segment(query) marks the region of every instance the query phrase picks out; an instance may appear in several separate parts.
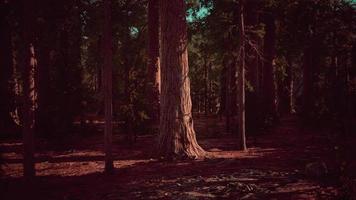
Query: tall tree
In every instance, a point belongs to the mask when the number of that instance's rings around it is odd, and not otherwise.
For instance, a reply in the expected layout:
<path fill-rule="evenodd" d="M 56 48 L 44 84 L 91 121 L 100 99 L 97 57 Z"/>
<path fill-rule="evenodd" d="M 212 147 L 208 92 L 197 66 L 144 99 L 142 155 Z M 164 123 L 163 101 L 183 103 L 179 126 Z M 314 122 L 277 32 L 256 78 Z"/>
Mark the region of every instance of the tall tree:
<path fill-rule="evenodd" d="M 22 3 L 22 29 L 23 57 L 22 59 L 23 75 L 23 139 L 24 153 L 23 158 L 24 172 L 24 176 L 29 179 L 35 176 L 34 146 L 34 131 L 35 119 L 36 97 L 36 92 L 35 77 L 37 62 L 35 52 L 35 41 L 34 26 L 35 24 L 34 1 L 30 0 L 23 0 Z"/>
<path fill-rule="evenodd" d="M 113 115 L 112 106 L 112 68 L 113 64 L 112 39 L 112 35 L 111 12 L 111 0 L 106 0 L 104 3 L 104 18 L 105 16 L 104 25 L 104 61 L 103 66 L 104 80 L 104 93 L 105 115 L 105 171 L 110 173 L 113 169 L 113 166 L 112 149 L 111 150 L 112 142 L 112 113 Z"/>
<path fill-rule="evenodd" d="M 238 148 L 241 150 L 246 150 L 247 148 L 246 144 L 245 127 L 245 35 L 244 14 L 244 0 L 239 0 L 239 38 L 240 42 L 239 47 L 239 55 L 240 53 L 239 59 L 240 63 L 238 77 L 239 92 L 238 99 L 238 106 L 239 104 L 238 113 Z"/>
<path fill-rule="evenodd" d="M 147 95 L 149 110 L 149 115 L 151 119 L 153 125 L 158 124 L 159 118 L 159 105 L 160 83 L 160 71 L 159 48 L 159 0 L 149 0 L 148 3 L 148 60 L 147 83 L 147 87 L 146 91 Z"/>
<path fill-rule="evenodd" d="M 159 155 L 166 159 L 177 158 L 198 158 L 205 155 L 205 151 L 201 148 L 197 142 L 193 123 L 192 112 L 192 105 L 190 93 L 190 87 L 187 44 L 186 4 L 184 0 L 171 0 L 173 1 L 160 0 L 161 50 L 161 85 L 160 127 L 159 144 Z"/>

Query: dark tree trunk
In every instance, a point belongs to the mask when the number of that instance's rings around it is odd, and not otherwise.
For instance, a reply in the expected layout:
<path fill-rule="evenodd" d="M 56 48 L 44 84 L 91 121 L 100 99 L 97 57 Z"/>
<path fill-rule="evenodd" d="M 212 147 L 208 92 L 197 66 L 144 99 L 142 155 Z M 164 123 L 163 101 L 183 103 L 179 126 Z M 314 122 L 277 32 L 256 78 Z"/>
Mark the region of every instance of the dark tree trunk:
<path fill-rule="evenodd" d="M 303 60 L 304 58 L 303 69 L 303 91 L 302 110 L 303 115 L 305 118 L 309 118 L 311 114 L 313 106 L 313 99 L 312 95 L 313 85 L 313 57 L 312 52 L 310 47 L 307 47 L 304 51 Z"/>
<path fill-rule="evenodd" d="M 159 106 L 160 84 L 160 71 L 159 48 L 159 0 L 149 0 L 148 5 L 148 59 L 147 82 L 147 86 L 146 90 L 148 102 L 148 106 L 149 116 L 152 120 L 151 121 L 152 125 L 154 126 L 159 124 Z"/>
<path fill-rule="evenodd" d="M 38 104 L 39 106 L 36 112 L 36 124 L 35 131 L 40 135 L 44 136 L 50 132 L 52 127 L 49 110 L 50 110 L 50 95 L 50 64 L 51 66 L 50 57 L 50 53 L 54 38 L 53 35 L 53 22 L 51 16 L 52 15 L 51 11 L 50 2 L 46 2 L 41 5 L 41 10 L 43 19 L 45 19 L 42 24 L 38 26 L 39 41 L 38 44 L 38 71 L 36 80 L 38 87 Z"/>
<path fill-rule="evenodd" d="M 104 13 L 105 17 L 104 26 L 104 61 L 103 65 L 104 79 L 104 86 L 105 122 L 105 140 L 104 138 L 105 144 L 105 172 L 112 172 L 113 168 L 114 168 L 113 164 L 112 151 L 112 113 L 113 115 L 112 106 L 112 61 L 113 57 L 112 46 L 112 35 L 111 12 L 111 0 L 106 0 L 104 4 Z"/>
<path fill-rule="evenodd" d="M 159 150 L 159 155 L 167 159 L 176 158 L 197 158 L 205 156 L 205 151 L 201 148 L 197 142 L 193 123 L 192 112 L 192 106 L 190 94 L 190 87 L 188 59 L 187 42 L 186 7 L 184 0 L 171 0 L 173 1 L 160 0 L 160 7 L 161 41 L 161 84 L 161 110 L 160 123 Z"/>
<path fill-rule="evenodd" d="M 291 61 L 288 61 L 287 69 L 287 75 L 286 79 L 287 93 L 288 98 L 287 105 L 287 109 L 288 113 L 292 114 L 295 113 L 294 102 L 294 83 L 293 70 L 293 66 Z"/>
<path fill-rule="evenodd" d="M 10 112 L 14 110 L 14 94 L 12 90 L 12 86 L 10 83 L 12 78 L 13 72 L 13 58 L 12 51 L 13 53 L 12 44 L 12 39 L 10 25 L 8 21 L 9 13 L 10 9 L 9 7 L 9 3 L 4 2 L 0 2 L 0 63 L 0 95 L 1 99 L 0 104 L 0 131 L 8 133 L 13 132 L 16 125 L 10 114 Z"/>
<path fill-rule="evenodd" d="M 264 48 L 264 60 L 265 58 L 263 69 L 263 85 L 264 95 L 263 95 L 265 107 L 264 110 L 265 117 L 275 120 L 277 116 L 276 94 L 275 75 L 275 71 L 273 62 L 275 57 L 275 41 L 276 37 L 275 30 L 276 32 L 275 20 L 273 15 L 268 12 L 265 16 L 265 22 L 264 20 L 265 25 Z"/>
<path fill-rule="evenodd" d="M 227 71 L 226 63 L 226 59 L 224 59 L 222 68 L 223 67 L 220 74 L 220 102 L 219 115 L 221 119 L 224 114 L 225 114 L 226 110 L 226 97 L 227 87 L 226 83 L 227 79 L 226 75 Z"/>
<path fill-rule="evenodd" d="M 238 103 L 239 107 L 238 112 L 238 149 L 241 150 L 247 150 L 246 142 L 245 129 L 245 37 L 244 16 L 244 0 L 239 0 L 239 43 L 240 41 L 239 48 L 240 57 L 239 59 L 240 63 L 239 67 L 238 80 L 239 91 L 238 98 Z"/>
<path fill-rule="evenodd" d="M 259 38 L 258 34 L 254 33 L 249 33 L 251 34 L 246 33 L 250 36 L 250 44 L 246 45 L 245 50 L 247 55 L 248 55 L 246 59 L 246 65 L 248 66 L 248 70 L 246 74 L 248 80 L 253 88 L 253 89 L 252 93 L 257 94 L 258 94 L 260 86 L 259 78 L 258 61 L 259 61 L 258 56 L 259 56 L 257 52 L 255 51 L 259 49 Z M 246 1 L 246 10 L 245 8 L 246 17 L 245 19 L 247 28 L 248 27 L 253 28 L 259 24 L 258 12 L 258 2 L 254 0 L 248 0 L 250 1 Z"/>
<path fill-rule="evenodd" d="M 231 74 L 236 70 L 232 70 L 232 69 L 234 65 L 231 64 L 231 62 L 227 62 L 226 79 L 226 100 L 225 107 L 226 125 L 226 132 L 230 132 L 231 130 L 231 120 L 233 112 L 232 93 L 232 85 L 233 79 L 232 81 L 232 76 Z M 235 76 L 234 74 L 233 76 Z"/>

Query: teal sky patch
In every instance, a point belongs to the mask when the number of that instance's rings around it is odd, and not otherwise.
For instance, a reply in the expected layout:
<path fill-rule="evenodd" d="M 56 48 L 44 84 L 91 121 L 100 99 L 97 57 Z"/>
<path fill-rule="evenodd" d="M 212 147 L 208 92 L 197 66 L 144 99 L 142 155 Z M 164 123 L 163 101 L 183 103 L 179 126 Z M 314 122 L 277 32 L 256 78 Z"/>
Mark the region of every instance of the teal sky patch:
<path fill-rule="evenodd" d="M 188 22 L 192 22 L 196 20 L 202 19 L 210 14 L 210 12 L 212 8 L 213 7 L 207 7 L 203 6 L 201 7 L 196 11 L 192 10 L 194 9 L 189 9 L 187 12 L 187 20 Z"/>

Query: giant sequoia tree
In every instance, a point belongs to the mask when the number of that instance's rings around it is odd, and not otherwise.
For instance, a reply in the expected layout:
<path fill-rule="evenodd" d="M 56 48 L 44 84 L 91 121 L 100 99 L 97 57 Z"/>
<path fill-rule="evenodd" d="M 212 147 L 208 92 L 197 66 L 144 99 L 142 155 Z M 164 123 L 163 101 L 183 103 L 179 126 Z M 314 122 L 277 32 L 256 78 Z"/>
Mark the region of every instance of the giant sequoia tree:
<path fill-rule="evenodd" d="M 161 88 L 160 125 L 159 148 L 159 155 L 167 159 L 187 157 L 190 158 L 198 158 L 204 156 L 205 152 L 199 145 L 196 140 L 195 130 L 194 130 L 192 114 L 192 105 L 190 93 L 190 82 L 188 74 L 189 70 L 188 62 L 187 41 L 186 9 L 185 0 L 174 0 L 170 1 L 162 0 L 160 1 L 161 49 Z"/>

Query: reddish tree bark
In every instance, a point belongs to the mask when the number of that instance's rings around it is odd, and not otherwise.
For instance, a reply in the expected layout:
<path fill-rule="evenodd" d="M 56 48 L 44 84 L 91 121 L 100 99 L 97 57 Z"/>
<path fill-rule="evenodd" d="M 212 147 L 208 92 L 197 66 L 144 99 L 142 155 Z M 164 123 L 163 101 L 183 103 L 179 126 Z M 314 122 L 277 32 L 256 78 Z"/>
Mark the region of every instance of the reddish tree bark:
<path fill-rule="evenodd" d="M 186 7 L 184 0 L 171 0 L 173 1 L 160 0 L 161 48 L 161 96 L 161 113 L 160 120 L 159 151 L 159 155 L 167 159 L 176 158 L 197 158 L 205 156 L 205 151 L 201 148 L 197 142 L 193 124 L 192 111 L 192 106 L 190 92 L 189 68 L 188 63 L 187 40 Z"/>

